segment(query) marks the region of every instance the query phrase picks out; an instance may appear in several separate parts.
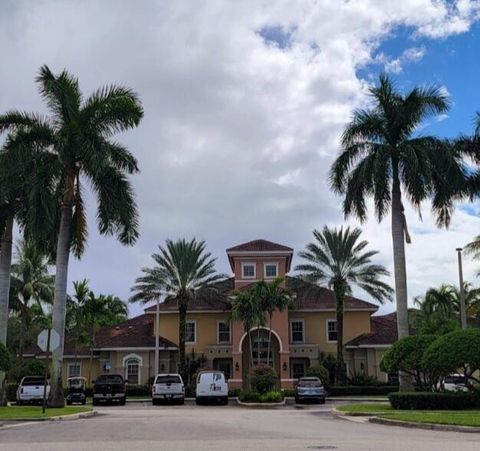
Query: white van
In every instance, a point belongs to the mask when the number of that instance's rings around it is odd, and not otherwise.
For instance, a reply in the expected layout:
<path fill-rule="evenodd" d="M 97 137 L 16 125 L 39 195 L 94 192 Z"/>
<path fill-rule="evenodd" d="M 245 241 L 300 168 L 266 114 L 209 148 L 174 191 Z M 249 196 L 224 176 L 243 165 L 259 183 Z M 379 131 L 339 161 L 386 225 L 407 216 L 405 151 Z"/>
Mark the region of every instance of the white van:
<path fill-rule="evenodd" d="M 224 373 L 219 371 L 203 371 L 198 374 L 196 390 L 196 403 L 200 404 L 205 401 L 215 401 L 220 402 L 224 405 L 228 405 L 228 385 L 225 379 Z"/>

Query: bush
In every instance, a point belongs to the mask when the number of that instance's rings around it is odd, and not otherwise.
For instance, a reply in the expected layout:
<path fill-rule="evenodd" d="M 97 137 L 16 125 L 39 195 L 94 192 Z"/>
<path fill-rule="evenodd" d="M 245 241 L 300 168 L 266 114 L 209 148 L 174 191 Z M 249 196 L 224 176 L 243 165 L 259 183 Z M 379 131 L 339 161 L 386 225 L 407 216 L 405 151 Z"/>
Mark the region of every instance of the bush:
<path fill-rule="evenodd" d="M 252 390 L 257 392 L 263 394 L 274 389 L 277 383 L 278 379 L 276 372 L 271 366 L 265 365 L 259 365 L 254 368 L 251 372 L 250 377 L 250 381 Z"/>
<path fill-rule="evenodd" d="M 261 397 L 260 398 L 260 402 L 264 403 L 268 403 L 281 402 L 283 399 L 283 395 L 281 391 L 269 391 L 259 396 Z"/>
<path fill-rule="evenodd" d="M 255 403 L 260 402 L 260 395 L 258 392 L 249 390 L 243 390 L 238 394 L 238 399 L 242 402 L 247 402 Z"/>
<path fill-rule="evenodd" d="M 8 373 L 8 380 L 11 382 L 19 382 L 25 376 L 45 376 L 45 365 L 43 361 L 35 359 L 29 359 L 22 362 L 18 360 L 19 361 L 14 362 Z"/>
<path fill-rule="evenodd" d="M 316 364 L 316 365 L 309 367 L 306 372 L 306 376 L 314 377 L 318 377 L 321 381 L 324 386 L 328 386 L 330 378 L 329 377 L 329 373 L 327 369 L 321 364 Z"/>
<path fill-rule="evenodd" d="M 12 359 L 11 354 L 7 348 L 4 344 L 0 342 L 0 371 L 5 372 L 9 371 L 11 367 L 12 363 Z"/>
<path fill-rule="evenodd" d="M 295 390 L 293 389 L 283 389 L 283 396 L 286 397 L 294 397 L 295 395 Z"/>
<path fill-rule="evenodd" d="M 6 393 L 7 401 L 11 402 L 16 401 L 16 393 L 18 386 L 18 384 L 14 383 L 7 383 L 6 386 Z"/>
<path fill-rule="evenodd" d="M 437 338 L 433 335 L 413 335 L 401 339 L 394 343 L 385 353 L 380 363 L 380 369 L 385 372 L 390 373 L 394 373 L 402 371 L 414 377 L 415 383 L 418 387 L 424 387 L 426 383 L 429 389 L 435 382 L 432 377 L 432 371 L 426 367 L 423 361 L 423 357 L 426 351 L 429 347 Z"/>
<path fill-rule="evenodd" d="M 376 386 L 378 385 L 378 381 L 374 376 L 368 375 L 367 375 L 363 372 L 353 372 L 351 376 L 348 380 L 349 384 L 353 385 L 354 386 Z"/>
<path fill-rule="evenodd" d="M 242 390 L 239 388 L 232 388 L 234 389 L 229 389 L 228 397 L 238 397 L 240 393 Z"/>
<path fill-rule="evenodd" d="M 333 386 L 329 387 L 328 392 L 329 396 L 385 396 L 393 392 L 398 392 L 398 386 L 379 385 L 377 386 Z"/>
<path fill-rule="evenodd" d="M 126 387 L 126 393 L 127 397 L 130 396 L 143 396 L 150 397 L 151 395 L 151 388 L 147 385 L 141 385 L 127 384 Z"/>
<path fill-rule="evenodd" d="M 185 397 L 190 398 L 196 397 L 196 385 L 194 384 L 190 384 L 185 386 Z"/>
<path fill-rule="evenodd" d="M 392 407 L 396 409 L 407 410 L 460 410 L 476 408 L 480 408 L 480 396 L 472 393 L 460 392 L 456 393 L 448 392 L 443 393 L 431 392 L 407 392 L 403 393 L 389 393 L 389 400 Z"/>
<path fill-rule="evenodd" d="M 422 359 L 422 364 L 431 372 L 440 377 L 454 373 L 461 368 L 468 380 L 476 371 L 480 370 L 480 329 L 466 329 L 454 331 L 439 337 L 431 344 L 425 352 Z"/>

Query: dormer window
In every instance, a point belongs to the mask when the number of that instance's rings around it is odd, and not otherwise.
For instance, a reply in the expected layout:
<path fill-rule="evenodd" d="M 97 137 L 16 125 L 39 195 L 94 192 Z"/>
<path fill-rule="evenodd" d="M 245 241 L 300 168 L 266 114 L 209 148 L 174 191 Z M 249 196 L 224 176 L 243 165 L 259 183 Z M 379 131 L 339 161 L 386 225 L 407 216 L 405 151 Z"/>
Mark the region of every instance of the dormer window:
<path fill-rule="evenodd" d="M 242 263 L 242 277 L 245 279 L 254 279 L 256 276 L 256 271 L 255 264 L 253 263 Z"/>
<path fill-rule="evenodd" d="M 265 263 L 264 268 L 265 279 L 266 278 L 274 278 L 278 277 L 278 263 Z"/>

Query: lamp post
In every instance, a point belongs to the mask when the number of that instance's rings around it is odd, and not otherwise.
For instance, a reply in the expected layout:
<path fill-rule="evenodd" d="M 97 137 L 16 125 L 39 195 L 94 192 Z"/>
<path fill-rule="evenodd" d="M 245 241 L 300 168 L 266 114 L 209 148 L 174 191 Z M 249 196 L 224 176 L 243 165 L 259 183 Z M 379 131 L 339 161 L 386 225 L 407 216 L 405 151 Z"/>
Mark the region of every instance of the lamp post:
<path fill-rule="evenodd" d="M 156 301 L 156 311 L 155 332 L 155 363 L 154 368 L 155 366 L 155 372 L 154 377 L 156 377 L 159 372 L 159 324 L 160 302 L 160 297 L 158 297 Z"/>
<path fill-rule="evenodd" d="M 462 261 L 462 248 L 457 248 L 458 262 L 459 279 L 460 291 L 460 307 L 461 325 L 462 329 L 467 329 L 467 323 L 465 303 L 464 288 L 463 276 Z"/>

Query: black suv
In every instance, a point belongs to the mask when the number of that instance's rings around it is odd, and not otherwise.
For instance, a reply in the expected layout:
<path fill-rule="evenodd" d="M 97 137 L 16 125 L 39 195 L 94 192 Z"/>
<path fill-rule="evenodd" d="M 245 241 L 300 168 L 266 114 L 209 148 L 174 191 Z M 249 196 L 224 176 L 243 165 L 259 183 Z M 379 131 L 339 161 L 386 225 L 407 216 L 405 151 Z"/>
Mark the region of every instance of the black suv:
<path fill-rule="evenodd" d="M 122 376 L 117 374 L 105 374 L 98 376 L 93 385 L 93 405 L 98 405 L 101 401 L 110 402 L 116 401 L 121 405 L 125 405 L 126 401 L 126 385 Z"/>

